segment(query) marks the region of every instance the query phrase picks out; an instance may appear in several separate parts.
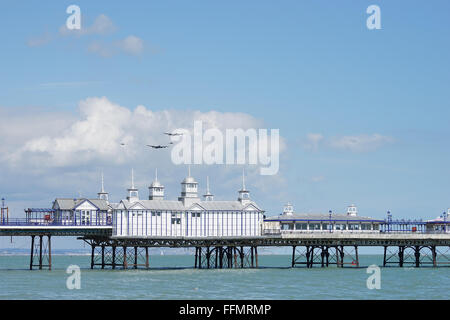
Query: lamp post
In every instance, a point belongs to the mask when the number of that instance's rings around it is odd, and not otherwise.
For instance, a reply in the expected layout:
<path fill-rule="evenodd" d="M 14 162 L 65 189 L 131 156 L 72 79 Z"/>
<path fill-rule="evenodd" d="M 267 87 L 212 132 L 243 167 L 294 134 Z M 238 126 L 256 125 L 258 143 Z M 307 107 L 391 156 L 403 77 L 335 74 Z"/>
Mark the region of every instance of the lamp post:
<path fill-rule="evenodd" d="M 332 230 L 332 217 L 331 219 L 332 215 L 332 210 L 329 210 L 329 231 L 331 234 Z"/>
<path fill-rule="evenodd" d="M 388 230 L 389 233 L 390 231 L 390 225 L 392 221 L 392 216 L 390 211 L 388 209 L 387 214 Z"/>
<path fill-rule="evenodd" d="M 0 199 L 2 200 L 1 213 L 1 223 L 4 224 L 5 220 L 5 198 Z"/>
<path fill-rule="evenodd" d="M 447 216 L 447 212 L 444 211 L 442 216 L 443 216 L 444 225 L 443 228 L 444 234 L 446 231 L 446 224 Z"/>

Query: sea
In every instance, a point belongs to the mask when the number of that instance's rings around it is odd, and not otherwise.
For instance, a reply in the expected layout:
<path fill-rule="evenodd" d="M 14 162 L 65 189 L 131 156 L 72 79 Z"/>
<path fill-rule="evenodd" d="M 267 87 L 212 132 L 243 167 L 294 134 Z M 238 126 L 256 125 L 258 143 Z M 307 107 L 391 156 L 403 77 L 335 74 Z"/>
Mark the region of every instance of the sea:
<path fill-rule="evenodd" d="M 53 255 L 53 270 L 28 270 L 30 256 L 25 255 L 0 255 L 0 299 L 42 299 L 49 300 L 62 299 L 67 300 L 94 299 L 110 300 L 119 299 L 167 299 L 171 300 L 210 299 L 266 299 L 270 300 L 285 299 L 311 299 L 315 300 L 334 299 L 446 299 L 450 299 L 450 267 L 425 267 L 421 268 L 407 267 L 390 267 L 380 268 L 380 283 L 379 289 L 367 285 L 369 277 L 374 274 L 366 268 L 371 265 L 380 265 L 383 260 L 383 255 L 360 255 L 360 267 L 339 268 L 332 266 L 326 268 L 316 267 L 308 269 L 303 267 L 291 268 L 291 255 L 259 255 L 259 269 L 194 269 L 194 255 L 150 255 L 150 270 L 90 269 L 90 256 L 74 254 Z M 80 289 L 67 285 L 71 273 L 67 273 L 67 268 L 72 265 L 80 267 Z"/>

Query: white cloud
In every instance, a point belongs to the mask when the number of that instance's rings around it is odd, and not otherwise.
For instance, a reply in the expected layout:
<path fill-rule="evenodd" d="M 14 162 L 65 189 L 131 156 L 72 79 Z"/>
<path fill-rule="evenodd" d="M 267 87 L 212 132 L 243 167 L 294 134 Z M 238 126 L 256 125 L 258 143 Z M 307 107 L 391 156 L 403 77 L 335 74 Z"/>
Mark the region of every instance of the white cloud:
<path fill-rule="evenodd" d="M 113 56 L 115 53 L 115 49 L 109 44 L 99 41 L 94 41 L 89 44 L 88 49 L 87 47 L 88 52 L 93 53 L 105 58 Z"/>
<path fill-rule="evenodd" d="M 83 20 L 83 14 L 82 17 L 81 29 L 78 30 L 76 29 L 71 30 L 66 27 L 66 25 L 61 26 L 59 30 L 60 35 L 64 36 L 73 35 L 79 36 L 90 35 L 106 35 L 115 32 L 117 28 L 115 26 L 110 18 L 103 14 L 99 14 L 94 21 L 94 23 L 90 26 L 85 27 L 85 24 Z"/>
<path fill-rule="evenodd" d="M 395 140 L 391 137 L 378 134 L 366 134 L 347 136 L 341 136 L 325 137 L 321 134 L 313 133 L 309 133 L 306 137 L 306 142 L 303 143 L 303 147 L 308 150 L 317 151 L 321 145 L 331 148 L 335 149 L 346 150 L 353 152 L 362 152 L 373 151 L 385 145 L 393 142 Z"/>
<path fill-rule="evenodd" d="M 53 38 L 51 34 L 47 32 L 45 32 L 45 33 L 39 36 L 33 37 L 27 40 L 27 45 L 30 47 L 36 47 L 44 45 L 49 43 Z"/>
<path fill-rule="evenodd" d="M 334 137 L 330 139 L 330 146 L 334 148 L 344 150 L 348 150 L 353 152 L 357 152 L 372 151 L 377 149 L 384 145 L 388 144 L 393 142 L 393 138 L 388 136 L 384 136 L 379 134 L 371 134 L 373 135 L 361 134 L 363 135 Z"/>
<path fill-rule="evenodd" d="M 146 162 L 150 152 L 156 161 L 166 161 L 170 155 L 164 151 L 156 152 L 147 148 L 145 144 L 168 144 L 168 138 L 162 133 L 179 128 L 191 129 L 195 120 L 202 120 L 205 128 L 216 128 L 220 130 L 238 128 L 262 128 L 262 121 L 244 113 L 223 113 L 215 111 L 206 112 L 173 110 L 153 111 L 141 105 L 132 110 L 112 102 L 105 97 L 94 97 L 83 100 L 79 103 L 80 116 L 68 125 L 66 121 L 64 126 L 56 126 L 57 130 L 39 130 L 27 131 L 28 137 L 13 142 L 15 146 L 13 150 L 7 150 L 1 155 L 9 164 L 44 167 L 57 167 L 86 165 L 98 163 L 122 164 L 128 161 L 139 161 Z M 34 121 L 35 117 L 18 120 L 17 130 L 27 127 L 29 123 Z M 44 117 L 40 122 L 42 127 L 52 127 L 56 121 L 51 117 L 48 122 Z M 120 144 L 125 143 L 125 148 Z"/>
<path fill-rule="evenodd" d="M 143 52 L 144 46 L 143 40 L 133 35 L 131 35 L 117 43 L 117 46 L 125 52 L 125 53 L 133 55 L 139 55 Z"/>
<path fill-rule="evenodd" d="M 311 150 L 315 151 L 318 150 L 319 144 L 323 139 L 324 138 L 322 134 L 313 133 L 309 133 L 306 138 L 306 142 L 303 144 L 305 148 Z"/>
<path fill-rule="evenodd" d="M 170 140 L 163 132 L 172 131 L 178 128 L 185 128 L 191 131 L 195 120 L 202 120 L 204 129 L 215 128 L 221 130 L 237 128 L 263 128 L 265 122 L 248 114 L 212 111 L 207 112 L 183 110 L 160 110 L 156 111 L 142 105 L 131 108 L 124 107 L 103 97 L 92 97 L 80 101 L 77 113 L 48 111 L 29 109 L 0 108 L 0 118 L 8 119 L 0 128 L 0 161 L 3 169 L 0 173 L 0 177 L 8 189 L 5 195 L 20 214 L 23 208 L 21 202 L 25 198 L 30 202 L 29 206 L 48 206 L 55 197 L 91 196 L 95 197 L 100 187 L 100 171 L 104 172 L 105 186 L 113 201 L 118 201 L 126 196 L 126 190 L 130 182 L 130 169 L 134 168 L 136 185 L 140 190 L 140 197 L 144 200 L 148 195 L 147 187 L 153 179 L 155 168 L 158 168 L 159 179 L 166 185 L 166 199 L 176 199 L 180 191 L 179 183 L 187 175 L 187 166 L 172 164 L 170 148 L 157 150 L 146 147 L 146 144 L 167 144 Z M 211 188 L 218 200 L 235 199 L 241 184 L 242 165 L 192 165 L 192 173 L 200 183 L 199 194 L 204 191 L 206 175 L 210 177 Z M 266 196 L 285 198 L 285 180 L 281 172 L 274 176 L 260 176 L 259 166 L 246 166 L 246 183 L 256 201 L 262 205 Z M 280 138 L 280 150 L 284 150 L 284 141 Z"/>
<path fill-rule="evenodd" d="M 325 177 L 322 175 L 318 176 L 315 176 L 311 177 L 311 181 L 317 183 L 317 182 L 321 182 L 325 180 Z"/>
<path fill-rule="evenodd" d="M 94 21 L 92 25 L 86 26 L 83 20 L 84 15 L 81 15 L 82 22 L 81 25 L 81 29 L 69 30 L 65 24 L 59 28 L 59 38 L 57 35 L 53 35 L 47 32 L 40 36 L 31 38 L 27 40 L 27 45 L 30 47 L 37 47 L 47 44 L 55 39 L 71 36 L 79 37 L 90 36 L 104 36 L 113 33 L 117 30 L 117 28 L 109 17 L 104 14 L 100 14 Z M 134 35 L 128 35 L 127 37 L 117 40 L 109 40 L 105 41 L 104 37 L 102 39 L 98 39 L 98 37 L 90 42 L 87 48 L 88 52 L 104 57 L 111 57 L 119 53 L 123 53 L 134 56 L 140 56 L 144 52 L 145 44 L 142 39 Z M 159 51 L 155 48 L 149 48 L 149 51 L 155 53 Z"/>
<path fill-rule="evenodd" d="M 111 43 L 106 42 L 102 41 L 92 41 L 88 47 L 88 51 L 103 57 L 111 57 L 121 52 L 131 55 L 135 56 L 139 56 L 143 53 L 144 49 L 144 44 L 143 40 L 135 36 L 131 35 L 121 40 Z"/>

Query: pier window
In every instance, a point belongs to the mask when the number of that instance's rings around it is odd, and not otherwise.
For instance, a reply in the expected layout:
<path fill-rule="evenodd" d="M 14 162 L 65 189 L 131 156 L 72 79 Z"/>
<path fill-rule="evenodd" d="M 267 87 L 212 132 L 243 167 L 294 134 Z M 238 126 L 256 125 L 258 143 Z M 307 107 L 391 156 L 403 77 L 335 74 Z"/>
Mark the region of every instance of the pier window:
<path fill-rule="evenodd" d="M 81 210 L 81 224 L 84 225 L 89 225 L 90 223 L 90 211 L 88 210 Z"/>
<path fill-rule="evenodd" d="M 310 226 L 310 230 L 320 230 L 320 225 L 321 227 L 320 223 L 311 223 Z"/>
<path fill-rule="evenodd" d="M 335 230 L 346 230 L 346 224 L 336 224 L 335 226 Z"/>
<path fill-rule="evenodd" d="M 201 217 L 201 213 L 199 212 L 193 212 L 192 215 L 192 217 L 200 218 Z"/>
<path fill-rule="evenodd" d="M 298 230 L 307 230 L 307 224 L 305 223 L 296 223 L 295 229 Z"/>
<path fill-rule="evenodd" d="M 152 217 L 158 216 L 159 218 L 161 216 L 161 212 L 159 211 L 152 211 L 151 214 Z"/>
<path fill-rule="evenodd" d="M 351 223 L 349 225 L 349 230 L 358 230 L 360 229 L 360 225 L 359 224 Z"/>
<path fill-rule="evenodd" d="M 281 229 L 284 230 L 289 230 L 291 229 L 292 231 L 293 227 L 293 224 L 284 223 L 281 225 Z"/>

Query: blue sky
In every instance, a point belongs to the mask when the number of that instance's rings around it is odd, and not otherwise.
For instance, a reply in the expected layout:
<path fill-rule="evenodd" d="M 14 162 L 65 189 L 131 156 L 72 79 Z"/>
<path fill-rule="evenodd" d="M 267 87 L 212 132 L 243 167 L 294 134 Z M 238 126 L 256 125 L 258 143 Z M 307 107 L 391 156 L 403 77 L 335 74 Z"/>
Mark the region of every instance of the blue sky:
<path fill-rule="evenodd" d="M 38 159 L 47 165 L 29 163 L 24 159 L 12 161 L 8 156 L 23 147 L 28 141 L 44 136 L 58 137 L 73 123 L 83 118 L 78 103 L 90 97 L 106 97 L 110 102 L 134 110 L 139 104 L 154 112 L 188 113 L 192 111 L 244 114 L 264 123 L 264 128 L 279 128 L 286 146 L 280 157 L 280 170 L 277 177 L 261 177 L 249 170 L 248 185 L 254 199 L 271 215 L 278 214 L 284 202 L 291 201 L 297 211 L 342 211 L 351 203 L 358 204 L 360 214 L 381 218 L 389 208 L 397 218 L 434 218 L 450 206 L 449 167 L 450 36 L 449 1 L 435 1 L 431 4 L 421 1 L 214 1 L 137 1 L 133 2 L 87 1 L 49 1 L 42 3 L 11 1 L 4 5 L 0 13 L 0 35 L 2 46 L 0 53 L 0 115 L 3 120 L 1 162 L 2 162 L 0 195 L 6 197 L 14 215 L 19 217 L 27 206 L 49 206 L 56 196 L 96 195 L 101 167 L 105 172 L 106 185 L 115 201 L 124 196 L 130 168 L 135 167 L 140 179 L 141 196 L 145 197 L 156 166 L 161 168 L 159 174 L 172 199 L 178 195 L 180 182 L 187 172 L 186 167 L 166 166 L 168 153 L 117 163 L 91 158 L 83 162 L 54 165 L 43 156 Z M 192 172 L 202 184 L 207 174 L 220 178 L 220 184 L 212 179 L 212 191 L 221 198 L 236 198 L 242 167 L 236 166 L 231 168 L 196 166 Z M 61 35 L 60 30 L 68 16 L 66 9 L 71 3 L 81 7 L 82 27 L 90 28 L 101 14 L 106 16 L 112 27 L 104 33 L 94 32 L 80 36 Z M 368 30 L 366 8 L 372 4 L 380 5 L 382 30 Z M 143 49 L 130 54 L 121 44 L 130 35 L 143 42 Z M 106 57 L 92 50 L 94 44 L 110 51 Z M 317 145 L 311 145 L 313 136 L 320 137 Z M 349 139 L 358 145 L 348 146 Z"/>

